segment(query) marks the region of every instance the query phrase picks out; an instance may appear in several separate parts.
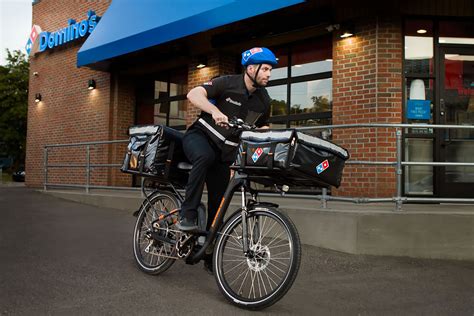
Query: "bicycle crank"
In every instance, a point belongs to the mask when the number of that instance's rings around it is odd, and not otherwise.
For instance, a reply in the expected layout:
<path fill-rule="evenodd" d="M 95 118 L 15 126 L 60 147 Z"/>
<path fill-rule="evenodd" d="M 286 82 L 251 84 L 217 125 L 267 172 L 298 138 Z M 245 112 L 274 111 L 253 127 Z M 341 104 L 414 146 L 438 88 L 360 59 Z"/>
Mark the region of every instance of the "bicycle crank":
<path fill-rule="evenodd" d="M 176 243 L 176 247 L 177 255 L 178 257 L 183 259 L 189 256 L 194 246 L 194 236 L 189 234 L 182 234 L 181 236 Z"/>

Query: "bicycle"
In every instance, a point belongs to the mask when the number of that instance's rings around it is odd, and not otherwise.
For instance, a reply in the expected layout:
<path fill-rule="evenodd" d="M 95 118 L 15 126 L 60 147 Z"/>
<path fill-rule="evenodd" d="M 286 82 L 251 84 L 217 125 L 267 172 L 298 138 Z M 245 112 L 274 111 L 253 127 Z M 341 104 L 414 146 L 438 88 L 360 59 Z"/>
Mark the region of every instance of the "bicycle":
<path fill-rule="evenodd" d="M 175 228 L 178 218 L 178 213 L 183 197 L 173 184 L 159 182 L 150 195 L 146 194 L 146 185 L 141 186 L 146 199 L 135 214 L 137 218 L 133 236 L 133 251 L 135 260 L 141 270 L 147 274 L 156 275 L 168 270 L 176 260 L 184 260 L 189 264 L 196 264 L 208 253 L 213 252 L 213 271 L 219 289 L 226 299 L 233 304 L 246 309 L 256 310 L 268 307 L 280 300 L 288 291 L 296 278 L 301 260 L 301 248 L 300 239 L 295 225 L 287 215 L 279 210 L 277 204 L 257 201 L 259 192 L 249 185 L 256 178 L 245 173 L 237 167 L 232 167 L 234 171 L 209 230 L 206 230 L 206 213 L 203 206 L 198 208 L 198 224 L 199 230 L 191 233 L 184 233 Z M 240 191 L 241 207 L 224 221 L 224 217 L 228 209 L 234 193 Z M 229 123 L 229 127 L 247 130 L 253 128 L 240 120 L 234 120 Z M 179 163 L 177 168 L 190 171 L 192 166 L 186 163 Z M 282 193 L 288 188 L 276 186 Z"/>

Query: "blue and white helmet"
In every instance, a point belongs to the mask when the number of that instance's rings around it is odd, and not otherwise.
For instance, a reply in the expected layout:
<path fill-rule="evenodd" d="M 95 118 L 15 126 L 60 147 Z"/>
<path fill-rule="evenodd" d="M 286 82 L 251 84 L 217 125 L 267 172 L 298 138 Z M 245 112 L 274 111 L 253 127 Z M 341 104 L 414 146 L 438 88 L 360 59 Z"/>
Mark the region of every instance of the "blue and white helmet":
<path fill-rule="evenodd" d="M 246 66 L 254 64 L 268 64 L 273 66 L 277 65 L 277 60 L 275 56 L 272 51 L 267 48 L 263 47 L 257 47 L 247 50 L 242 53 L 242 58 L 241 62 L 242 66 Z"/>

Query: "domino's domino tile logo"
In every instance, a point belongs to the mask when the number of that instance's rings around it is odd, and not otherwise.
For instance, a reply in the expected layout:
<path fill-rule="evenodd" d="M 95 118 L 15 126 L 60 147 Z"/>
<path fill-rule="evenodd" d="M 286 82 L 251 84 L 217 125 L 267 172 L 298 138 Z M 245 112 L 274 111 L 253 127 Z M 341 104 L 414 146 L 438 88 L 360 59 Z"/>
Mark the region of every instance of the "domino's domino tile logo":
<path fill-rule="evenodd" d="M 316 167 L 316 171 L 319 175 L 320 174 L 325 171 L 325 170 L 329 168 L 329 164 L 328 160 L 325 160 Z"/>
<path fill-rule="evenodd" d="M 27 55 L 30 55 L 34 47 L 35 42 L 41 32 L 41 28 L 37 25 L 33 25 L 32 29 L 31 30 L 29 38 L 26 45 L 25 44 L 25 49 L 27 53 Z"/>
<path fill-rule="evenodd" d="M 263 149 L 259 147 L 260 148 L 257 148 L 251 158 L 252 158 L 253 162 L 256 163 L 256 162 L 263 153 Z"/>

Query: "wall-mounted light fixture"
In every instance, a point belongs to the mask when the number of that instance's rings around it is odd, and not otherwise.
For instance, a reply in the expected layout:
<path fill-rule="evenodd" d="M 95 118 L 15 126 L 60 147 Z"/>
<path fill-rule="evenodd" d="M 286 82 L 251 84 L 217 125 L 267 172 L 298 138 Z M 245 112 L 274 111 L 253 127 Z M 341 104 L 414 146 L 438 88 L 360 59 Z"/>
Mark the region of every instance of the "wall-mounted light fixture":
<path fill-rule="evenodd" d="M 40 93 L 36 93 L 35 96 L 35 102 L 38 103 L 42 100 L 42 97 Z"/>
<path fill-rule="evenodd" d="M 419 34 L 426 34 L 427 32 L 427 30 L 425 29 L 418 29 L 417 32 Z"/>
<path fill-rule="evenodd" d="M 34 71 L 36 72 L 33 72 L 33 76 L 38 76 L 39 75 L 38 72 Z"/>
<path fill-rule="evenodd" d="M 328 32 L 332 32 L 336 30 L 339 30 L 340 28 L 340 24 L 332 24 L 328 26 L 327 25 L 326 29 Z"/>
<path fill-rule="evenodd" d="M 207 58 L 204 56 L 200 56 L 198 59 L 196 68 L 199 69 L 201 69 L 207 66 Z"/>
<path fill-rule="evenodd" d="M 347 26 L 340 29 L 342 30 L 340 34 L 340 38 L 346 38 L 350 37 L 354 35 L 354 31 L 352 27 L 347 27 Z"/>
<path fill-rule="evenodd" d="M 88 89 L 91 90 L 95 89 L 96 88 L 96 84 L 95 80 L 91 79 L 88 82 Z"/>

